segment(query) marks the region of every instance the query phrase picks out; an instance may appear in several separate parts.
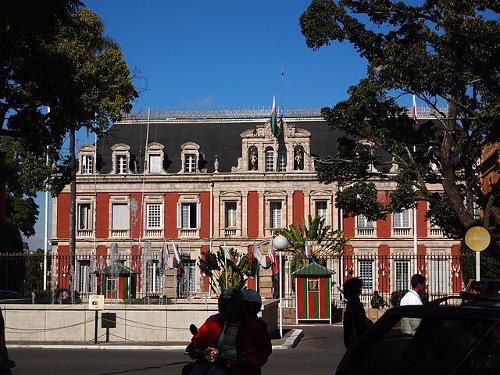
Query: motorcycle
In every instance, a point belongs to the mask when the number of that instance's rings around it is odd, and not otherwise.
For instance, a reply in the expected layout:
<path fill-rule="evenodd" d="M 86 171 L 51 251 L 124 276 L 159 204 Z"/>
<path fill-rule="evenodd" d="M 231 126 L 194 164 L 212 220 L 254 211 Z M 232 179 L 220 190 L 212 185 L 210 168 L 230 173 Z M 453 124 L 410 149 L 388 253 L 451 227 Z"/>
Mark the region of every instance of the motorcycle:
<path fill-rule="evenodd" d="M 192 342 L 186 347 L 185 354 L 196 361 L 187 365 L 182 370 L 182 375 L 237 375 L 242 373 L 241 368 L 245 365 L 244 360 L 233 361 L 222 358 L 220 351 L 217 347 L 209 347 L 204 350 L 197 349 Z M 192 335 L 195 336 L 198 330 L 195 324 L 191 324 L 189 328 Z"/>

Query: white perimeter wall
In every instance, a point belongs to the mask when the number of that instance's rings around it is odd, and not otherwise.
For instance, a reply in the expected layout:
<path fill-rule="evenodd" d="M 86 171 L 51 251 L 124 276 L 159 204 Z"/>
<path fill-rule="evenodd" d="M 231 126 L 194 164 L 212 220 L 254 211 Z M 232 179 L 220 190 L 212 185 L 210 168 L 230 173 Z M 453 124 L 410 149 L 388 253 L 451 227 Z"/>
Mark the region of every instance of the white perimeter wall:
<path fill-rule="evenodd" d="M 99 311 L 98 334 L 98 342 L 105 341 L 106 329 L 101 328 L 101 312 L 107 312 L 116 313 L 116 328 L 110 329 L 110 341 L 153 342 L 188 342 L 192 336 L 189 330 L 189 325 L 194 322 L 199 328 L 209 316 L 217 313 L 217 303 L 210 302 L 206 304 L 197 303 L 193 304 L 155 305 L 140 305 L 106 304 L 104 310 Z M 95 311 L 89 310 L 87 305 L 22 305 L 7 304 L 0 305 L 5 321 L 5 332 L 7 342 L 94 342 L 95 316 Z M 277 313 L 278 301 L 265 301 L 261 314 L 268 325 L 268 332 L 274 332 L 277 328 Z"/>

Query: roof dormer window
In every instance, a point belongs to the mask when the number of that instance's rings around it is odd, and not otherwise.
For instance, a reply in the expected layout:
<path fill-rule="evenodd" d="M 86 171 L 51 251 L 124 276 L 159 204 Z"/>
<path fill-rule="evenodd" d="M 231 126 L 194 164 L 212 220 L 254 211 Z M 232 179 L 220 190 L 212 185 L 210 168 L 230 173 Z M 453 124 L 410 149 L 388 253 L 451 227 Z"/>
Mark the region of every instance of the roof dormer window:
<path fill-rule="evenodd" d="M 164 157 L 164 146 L 158 143 L 149 143 L 146 153 L 146 161 L 147 165 L 145 166 L 147 173 L 152 174 L 160 174 L 164 173 L 163 167 Z"/>
<path fill-rule="evenodd" d="M 119 174 L 121 175 L 129 173 L 130 146 L 123 144 L 117 144 L 112 146 L 113 159 L 113 170 L 115 174 Z"/>
<path fill-rule="evenodd" d="M 92 145 L 84 145 L 80 148 L 79 155 L 79 159 L 80 167 L 78 173 L 82 175 L 91 175 L 94 173 L 95 163 L 95 147 Z"/>
<path fill-rule="evenodd" d="M 188 142 L 181 146 L 181 158 L 182 168 L 180 173 L 195 173 L 199 172 L 199 166 L 198 168 L 200 157 L 199 147 L 196 143 Z"/>

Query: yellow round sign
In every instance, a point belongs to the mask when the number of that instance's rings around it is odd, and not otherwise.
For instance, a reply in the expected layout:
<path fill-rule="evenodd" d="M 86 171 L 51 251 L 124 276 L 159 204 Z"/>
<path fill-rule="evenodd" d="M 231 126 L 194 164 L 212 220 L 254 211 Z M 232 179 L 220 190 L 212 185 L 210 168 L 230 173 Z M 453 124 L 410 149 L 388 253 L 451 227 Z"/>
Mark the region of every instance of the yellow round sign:
<path fill-rule="evenodd" d="M 471 227 L 466 233 L 465 238 L 465 244 L 472 250 L 478 252 L 485 250 L 489 246 L 490 242 L 490 235 L 488 231 L 484 228 L 479 226 Z"/>

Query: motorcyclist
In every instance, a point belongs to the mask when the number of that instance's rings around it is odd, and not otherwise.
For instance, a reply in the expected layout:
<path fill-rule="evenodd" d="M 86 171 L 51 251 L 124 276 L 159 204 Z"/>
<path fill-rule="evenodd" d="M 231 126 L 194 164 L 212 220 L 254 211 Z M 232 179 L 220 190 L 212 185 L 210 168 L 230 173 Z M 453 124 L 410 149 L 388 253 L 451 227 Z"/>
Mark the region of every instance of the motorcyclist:
<path fill-rule="evenodd" d="M 269 346 L 268 337 L 263 324 L 256 317 L 252 317 L 245 313 L 245 304 L 243 293 L 238 289 L 232 288 L 221 293 L 218 303 L 219 313 L 209 317 L 194 336 L 190 345 L 197 353 L 210 351 L 214 353 L 216 367 L 225 369 L 226 373 L 233 375 L 259 375 L 261 366 L 267 361 L 270 351 L 265 349 Z M 208 370 L 208 364 L 201 364 L 193 368 L 192 373 L 212 373 Z"/>
<path fill-rule="evenodd" d="M 267 324 L 262 319 L 258 318 L 258 313 L 260 312 L 262 305 L 262 300 L 260 294 L 256 290 L 250 289 L 244 289 L 243 293 L 245 304 L 245 315 L 250 319 L 256 320 L 260 327 L 259 328 L 260 331 L 259 336 L 265 337 L 265 340 L 261 340 L 266 344 L 258 347 L 258 348 L 255 352 L 256 355 L 253 359 L 253 364 L 256 370 L 255 374 L 261 374 L 261 367 L 266 363 L 268 358 L 272 351 L 272 343 L 267 331 Z"/>

